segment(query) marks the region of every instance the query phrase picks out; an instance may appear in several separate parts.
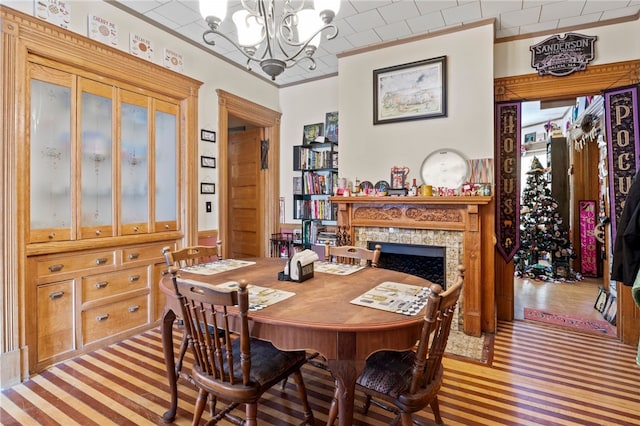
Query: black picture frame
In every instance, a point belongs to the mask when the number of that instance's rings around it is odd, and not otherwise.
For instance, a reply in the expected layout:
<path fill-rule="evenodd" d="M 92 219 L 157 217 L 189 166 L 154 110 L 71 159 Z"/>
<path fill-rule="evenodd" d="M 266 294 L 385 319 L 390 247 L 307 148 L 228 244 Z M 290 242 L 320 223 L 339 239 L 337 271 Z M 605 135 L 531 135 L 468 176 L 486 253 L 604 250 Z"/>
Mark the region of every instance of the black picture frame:
<path fill-rule="evenodd" d="M 447 117 L 447 83 L 446 56 L 442 56 L 379 69 L 373 71 L 374 96 L 373 125 L 406 121 Z"/>
<path fill-rule="evenodd" d="M 217 132 L 204 129 L 201 129 L 200 135 L 200 139 L 203 141 L 211 142 L 215 143 L 216 141 L 216 133 Z"/>
<path fill-rule="evenodd" d="M 200 193 L 203 194 L 215 194 L 215 183 L 204 182 L 200 182 Z"/>
<path fill-rule="evenodd" d="M 316 137 L 324 136 L 323 131 L 324 133 L 324 123 L 315 123 L 313 124 L 308 124 L 303 126 L 303 144 L 309 144 L 315 141 Z"/>
<path fill-rule="evenodd" d="M 216 168 L 216 157 L 202 156 L 200 158 L 201 162 L 200 163 L 201 167 L 206 168 Z"/>

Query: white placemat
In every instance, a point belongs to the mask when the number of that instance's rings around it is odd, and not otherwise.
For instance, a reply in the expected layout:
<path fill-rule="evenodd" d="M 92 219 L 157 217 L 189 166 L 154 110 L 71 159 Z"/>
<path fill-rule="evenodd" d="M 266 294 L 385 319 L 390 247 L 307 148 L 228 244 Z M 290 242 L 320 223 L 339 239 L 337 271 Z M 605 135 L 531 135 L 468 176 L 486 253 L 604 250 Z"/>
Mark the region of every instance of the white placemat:
<path fill-rule="evenodd" d="M 420 310 L 426 305 L 428 295 L 431 290 L 427 287 L 391 282 L 386 281 L 349 302 L 357 305 L 369 307 L 386 311 L 399 313 L 412 316 L 417 315 Z"/>
<path fill-rule="evenodd" d="M 186 272 L 205 275 L 211 275 L 255 264 L 255 262 L 249 261 L 229 259 L 224 259 L 216 261 L 182 268 L 180 269 Z"/>
<path fill-rule="evenodd" d="M 268 288 L 249 284 L 247 287 L 249 294 L 249 311 L 256 311 L 262 309 L 286 299 L 295 295 L 295 293 L 283 290 Z M 237 290 L 239 283 L 232 281 L 226 283 L 220 284 L 215 287 L 219 287 L 232 290 Z"/>
<path fill-rule="evenodd" d="M 319 272 L 340 275 L 348 275 L 358 271 L 365 267 L 360 265 L 345 264 L 335 263 L 324 261 L 316 261 L 314 264 L 314 272 Z"/>

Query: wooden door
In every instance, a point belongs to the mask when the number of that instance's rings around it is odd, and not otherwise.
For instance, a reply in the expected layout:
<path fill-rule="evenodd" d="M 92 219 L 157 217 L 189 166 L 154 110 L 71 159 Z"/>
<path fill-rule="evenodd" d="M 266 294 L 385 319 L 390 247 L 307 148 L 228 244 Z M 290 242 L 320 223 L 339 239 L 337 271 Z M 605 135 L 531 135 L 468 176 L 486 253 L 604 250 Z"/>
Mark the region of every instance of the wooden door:
<path fill-rule="evenodd" d="M 229 134 L 228 147 L 228 201 L 227 212 L 229 220 L 229 232 L 227 240 L 222 243 L 228 247 L 227 257 L 234 258 L 259 257 L 263 253 L 261 245 L 264 226 L 264 210 L 261 205 L 261 169 L 260 158 L 262 129 L 257 128 L 235 134 Z"/>

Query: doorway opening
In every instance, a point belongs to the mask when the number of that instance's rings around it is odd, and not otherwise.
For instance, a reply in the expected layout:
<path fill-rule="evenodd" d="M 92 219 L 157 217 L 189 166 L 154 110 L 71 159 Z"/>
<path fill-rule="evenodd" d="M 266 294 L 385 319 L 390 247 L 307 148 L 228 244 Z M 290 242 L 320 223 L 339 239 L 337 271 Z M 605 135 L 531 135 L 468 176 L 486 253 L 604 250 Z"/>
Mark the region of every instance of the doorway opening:
<path fill-rule="evenodd" d="M 604 174 L 606 153 L 603 100 L 601 96 L 586 95 L 562 101 L 546 102 L 523 102 L 521 121 L 522 134 L 521 171 L 521 249 L 515 257 L 514 300 L 514 319 L 529 319 L 539 317 L 541 312 L 594 322 L 608 321 L 615 335 L 615 321 L 596 308 L 596 301 L 606 285 L 604 281 L 606 249 L 595 237 L 595 225 L 605 210 L 605 203 L 608 198 L 608 180 Z"/>

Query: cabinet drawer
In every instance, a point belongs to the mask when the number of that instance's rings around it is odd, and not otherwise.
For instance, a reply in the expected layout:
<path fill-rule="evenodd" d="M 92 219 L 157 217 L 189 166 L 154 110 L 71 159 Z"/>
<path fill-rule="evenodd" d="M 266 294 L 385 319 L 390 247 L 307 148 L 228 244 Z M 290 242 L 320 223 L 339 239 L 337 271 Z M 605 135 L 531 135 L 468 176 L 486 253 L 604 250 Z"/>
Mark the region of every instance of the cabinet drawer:
<path fill-rule="evenodd" d="M 130 291 L 148 287 L 148 268 L 143 266 L 142 267 L 132 268 L 120 271 L 88 276 L 82 278 L 82 303 Z"/>
<path fill-rule="evenodd" d="M 73 279 L 52 284 L 38 286 L 36 292 L 37 316 L 37 361 L 41 362 L 54 356 L 75 350 L 73 319 L 74 306 Z"/>
<path fill-rule="evenodd" d="M 37 266 L 37 273 L 38 277 L 43 277 L 98 267 L 111 265 L 115 265 L 115 255 L 114 251 L 99 252 L 58 258 L 44 258 L 36 260 Z"/>
<path fill-rule="evenodd" d="M 140 261 L 149 261 L 156 260 L 162 258 L 162 248 L 166 246 L 166 244 L 161 244 L 159 245 L 154 245 L 146 246 L 134 247 L 123 249 L 123 263 L 127 264 L 125 263 Z"/>
<path fill-rule="evenodd" d="M 127 300 L 105 305 L 87 310 L 82 312 L 83 345 L 90 343 L 110 336 L 148 323 L 149 319 L 148 311 L 149 307 L 149 295 L 143 295 Z"/>

